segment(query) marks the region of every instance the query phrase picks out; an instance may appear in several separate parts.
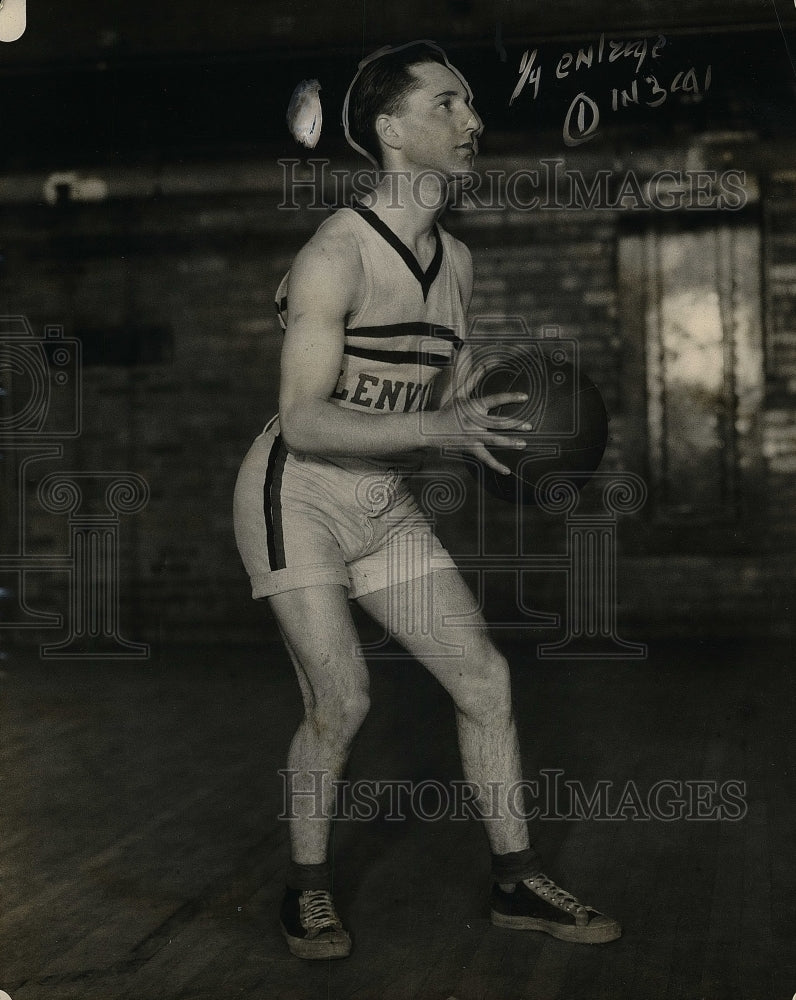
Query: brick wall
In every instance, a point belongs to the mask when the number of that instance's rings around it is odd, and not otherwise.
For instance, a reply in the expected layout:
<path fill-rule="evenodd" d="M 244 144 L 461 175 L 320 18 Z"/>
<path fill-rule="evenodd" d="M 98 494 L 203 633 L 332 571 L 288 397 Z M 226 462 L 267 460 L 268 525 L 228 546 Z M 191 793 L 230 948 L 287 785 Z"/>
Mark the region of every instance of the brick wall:
<path fill-rule="evenodd" d="M 80 437 L 63 441 L 63 455 L 43 458 L 27 469 L 26 551 L 49 555 L 66 551 L 66 519 L 43 511 L 36 501 L 36 483 L 49 471 L 136 472 L 148 482 L 152 494 L 144 511 L 121 519 L 121 626 L 124 636 L 141 640 L 245 641 L 261 635 L 265 610 L 252 602 L 234 544 L 230 510 L 236 470 L 250 442 L 275 409 L 281 336 L 273 310 L 273 292 L 297 249 L 324 216 L 318 213 L 275 212 L 276 190 L 222 191 L 224 164 L 212 171 L 213 193 L 132 195 L 97 205 L 68 204 L 55 209 L 24 201 L 7 209 L 0 307 L 7 314 L 25 314 L 38 332 L 48 323 L 63 324 L 68 336 L 82 326 L 160 325 L 171 331 L 171 354 L 160 362 L 121 367 L 94 364 L 83 368 L 83 422 Z M 626 548 L 620 555 L 619 585 L 622 621 L 640 636 L 670 632 L 782 632 L 789 569 L 782 549 L 793 536 L 794 468 L 793 400 L 796 387 L 795 269 L 796 178 L 782 166 L 762 177 L 766 399 L 762 417 L 767 502 L 765 539 L 758 551 L 740 557 L 735 550 L 704 556 Z M 628 376 L 623 332 L 618 321 L 616 243 L 623 212 L 456 213 L 449 226 L 472 246 L 476 274 L 473 314 L 523 314 L 536 335 L 546 323 L 579 340 L 584 367 L 601 387 L 613 419 L 604 470 L 625 469 L 623 387 Z M 65 573 L 47 571 L 27 574 L 24 596 L 30 609 L 62 613 L 66 605 Z M 451 549 L 472 550 L 474 496 L 456 519 L 441 517 L 440 528 Z M 561 521 L 544 514 L 536 519 L 531 543 L 537 551 L 553 551 L 563 543 Z M 561 577 L 538 574 L 531 599 L 540 610 L 560 610 Z M 513 508 L 494 501 L 489 516 L 490 544 L 500 545 L 512 526 Z M 486 605 L 499 618 L 513 584 L 495 576 Z M 20 520 L 7 464 L 4 485 L 9 523 Z M 12 544 L 13 524 L 6 529 L 6 546 Z"/>
<path fill-rule="evenodd" d="M 773 532 L 783 547 L 793 544 L 795 528 L 793 514 L 796 507 L 796 410 L 793 403 L 796 396 L 796 172 L 791 170 L 772 173 L 766 192 L 765 233 L 765 266 L 767 322 L 765 330 L 767 397 L 764 419 L 764 452 L 767 464 L 770 499 L 769 507 Z"/>

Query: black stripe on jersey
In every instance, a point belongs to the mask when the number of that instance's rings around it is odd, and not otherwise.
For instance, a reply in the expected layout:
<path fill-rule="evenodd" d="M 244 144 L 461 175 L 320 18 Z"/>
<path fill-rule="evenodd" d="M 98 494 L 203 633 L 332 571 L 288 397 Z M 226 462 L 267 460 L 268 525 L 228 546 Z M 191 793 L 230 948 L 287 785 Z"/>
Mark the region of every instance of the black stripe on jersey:
<path fill-rule="evenodd" d="M 433 230 L 436 243 L 434 257 L 424 273 L 415 256 L 409 248 L 371 209 L 355 204 L 352 208 L 364 219 L 397 251 L 418 281 L 421 286 L 424 301 L 426 300 L 431 286 L 439 273 L 442 261 L 442 243 L 438 228 L 435 223 Z"/>
<path fill-rule="evenodd" d="M 378 361 L 395 364 L 409 364 L 441 368 L 449 366 L 451 362 L 451 358 L 447 356 L 418 351 L 396 351 L 362 348 L 346 345 L 344 349 L 344 354 L 369 360 Z"/>
<path fill-rule="evenodd" d="M 452 329 L 425 322 L 407 322 L 401 323 L 345 329 L 345 336 L 368 338 L 408 336 L 417 336 L 426 339 L 431 339 L 435 338 L 447 341 L 459 346 L 463 343 L 461 339 Z"/>
<path fill-rule="evenodd" d="M 266 538 L 270 570 L 282 569 L 286 567 L 281 501 L 281 489 L 283 472 L 287 453 L 280 433 L 274 440 L 268 459 L 263 491 L 263 502 L 266 530 Z"/>

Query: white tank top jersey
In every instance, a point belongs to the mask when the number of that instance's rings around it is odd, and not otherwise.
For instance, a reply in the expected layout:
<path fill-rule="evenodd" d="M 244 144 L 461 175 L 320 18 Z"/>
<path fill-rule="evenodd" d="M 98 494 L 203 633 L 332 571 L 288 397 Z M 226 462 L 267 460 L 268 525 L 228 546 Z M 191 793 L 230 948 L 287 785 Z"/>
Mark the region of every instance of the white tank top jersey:
<path fill-rule="evenodd" d="M 457 350 L 462 346 L 466 320 L 461 277 L 457 272 L 453 237 L 437 225 L 434 229 L 437 249 L 427 269 L 423 271 L 413 253 L 373 211 L 358 206 L 339 210 L 319 227 L 319 233 L 333 218 L 337 227 L 344 221 L 357 241 L 363 266 L 365 286 L 361 306 L 347 317 L 341 373 L 330 401 L 353 410 L 376 413 L 415 412 L 428 406 L 434 381 L 438 374 L 453 363 Z M 329 456 L 327 460 L 349 471 L 385 470 L 408 471 L 420 465 L 422 451 L 383 457 Z M 281 281 L 276 298 L 277 313 L 284 329 L 288 321 L 290 271 Z"/>

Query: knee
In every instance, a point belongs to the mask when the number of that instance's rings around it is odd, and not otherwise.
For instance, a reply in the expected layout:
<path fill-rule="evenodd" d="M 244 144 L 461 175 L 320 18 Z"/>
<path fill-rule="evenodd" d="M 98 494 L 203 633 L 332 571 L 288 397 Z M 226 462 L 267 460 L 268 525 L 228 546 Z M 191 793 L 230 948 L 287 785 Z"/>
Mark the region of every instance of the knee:
<path fill-rule="evenodd" d="M 308 720 L 319 738 L 332 743 L 347 744 L 353 739 L 367 716 L 370 706 L 370 699 L 367 690 L 357 687 L 346 691 L 339 690 L 316 699 L 311 709 L 307 714 Z"/>
<path fill-rule="evenodd" d="M 507 661 L 494 647 L 490 648 L 479 656 L 477 666 L 470 670 L 464 667 L 459 678 L 458 693 L 454 693 L 454 700 L 459 711 L 474 721 L 486 725 L 506 725 L 512 717 L 512 706 L 510 672 Z"/>

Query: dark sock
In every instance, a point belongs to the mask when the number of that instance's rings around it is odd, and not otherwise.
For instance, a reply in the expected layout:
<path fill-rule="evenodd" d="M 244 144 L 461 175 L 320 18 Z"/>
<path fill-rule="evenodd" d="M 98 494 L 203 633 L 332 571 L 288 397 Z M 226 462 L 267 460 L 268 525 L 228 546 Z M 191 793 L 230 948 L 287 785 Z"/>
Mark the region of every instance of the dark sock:
<path fill-rule="evenodd" d="M 311 890 L 322 890 L 329 891 L 331 882 L 331 867 L 328 861 L 317 864 L 301 864 L 291 860 L 288 867 L 287 884 L 289 888 L 300 891 Z"/>
<path fill-rule="evenodd" d="M 521 851 L 498 854 L 492 854 L 492 860 L 491 873 L 493 881 L 503 885 L 514 884 L 540 873 L 542 869 L 541 859 L 532 846 Z"/>

